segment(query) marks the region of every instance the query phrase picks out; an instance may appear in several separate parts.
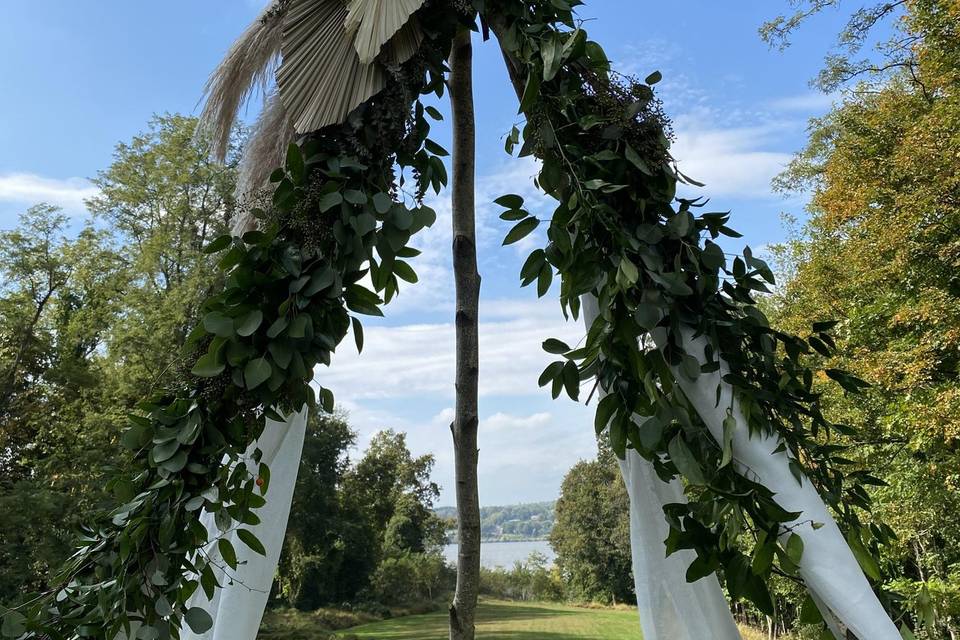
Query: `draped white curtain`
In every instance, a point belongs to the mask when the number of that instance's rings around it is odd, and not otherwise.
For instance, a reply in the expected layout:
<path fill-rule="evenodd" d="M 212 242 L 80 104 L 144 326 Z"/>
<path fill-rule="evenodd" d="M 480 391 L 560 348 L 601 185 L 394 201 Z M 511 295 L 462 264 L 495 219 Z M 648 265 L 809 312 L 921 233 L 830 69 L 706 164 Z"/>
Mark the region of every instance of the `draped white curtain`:
<path fill-rule="evenodd" d="M 774 492 L 777 503 L 787 511 L 802 513 L 797 520 L 786 525 L 792 533 L 799 535 L 804 543 L 804 552 L 800 564 L 800 574 L 809 590 L 828 610 L 825 615 L 833 615 L 861 640 L 900 640 L 901 635 L 886 613 L 873 591 L 834 520 L 816 489 L 805 476 L 799 483 L 789 468 L 790 454 L 778 450 L 779 442 L 775 436 L 760 434 L 750 435 L 745 417 L 730 385 L 723 382 L 722 377 L 730 370 L 722 361 L 720 371 L 702 375 L 692 382 L 676 370 L 674 376 L 717 442 L 723 439 L 723 422 L 727 408 L 731 408 L 737 425 L 733 438 L 733 454 L 739 470 Z M 695 337 L 693 330 L 685 329 L 682 334 L 686 351 L 705 363 L 706 337 Z M 719 403 L 716 394 L 718 384 L 721 390 Z M 814 528 L 813 523 L 821 523 L 822 527 Z"/>
<path fill-rule="evenodd" d="M 667 483 L 661 480 L 650 463 L 631 449 L 620 463 L 620 470 L 630 498 L 630 522 L 632 563 L 640 622 L 644 640 L 737 640 L 741 638 L 716 575 L 712 574 L 694 583 L 686 582 L 686 570 L 695 558 L 693 550 L 681 550 L 667 557 L 664 543 L 670 530 L 662 508 L 667 504 L 687 502 L 679 479 Z M 596 297 L 590 296 L 583 299 L 584 321 L 588 331 L 598 314 Z"/>
<path fill-rule="evenodd" d="M 738 424 L 733 441 L 733 456 L 738 469 L 774 492 L 778 504 L 789 512 L 801 512 L 799 519 L 786 525 L 803 539 L 805 549 L 800 565 L 800 573 L 827 618 L 834 617 L 862 640 L 899 640 L 901 636 L 877 599 L 825 504 L 808 479 L 799 484 L 789 468 L 789 456 L 783 452 L 775 452 L 779 445 L 776 436 L 750 434 L 732 387 L 721 379 L 730 369 L 722 362 L 720 371 L 702 375 L 695 381 L 688 380 L 678 369 L 674 374 L 682 389 L 716 440 L 722 443 L 726 409 L 731 407 Z M 662 554 L 665 531 L 660 537 L 651 525 L 634 525 L 634 520 L 649 517 L 667 526 L 660 508 L 665 501 L 677 502 L 669 496 L 681 494 L 678 485 L 664 490 L 652 481 L 644 492 L 636 485 L 648 476 L 660 483 L 652 468 L 645 475 L 642 471 L 644 462 L 634 451 L 622 465 L 628 487 L 634 486 L 631 496 L 631 532 L 637 593 L 658 583 L 672 585 L 678 578 L 685 579 L 685 562 L 651 565 L 649 559 Z M 680 635 L 673 630 L 671 617 L 661 620 L 662 613 L 649 609 L 658 604 L 645 598 L 639 604 L 645 639 L 727 638 L 715 630 L 707 634 Z M 718 586 L 693 590 L 672 604 L 687 616 L 710 616 L 717 629 L 727 628 L 714 609 Z M 694 337 L 693 330 L 682 331 L 686 352 L 705 363 L 706 337 Z M 588 328 L 599 313 L 597 299 L 592 295 L 583 298 L 584 319 Z M 836 620 L 830 620 L 831 628 L 837 630 Z M 811 526 L 814 522 L 823 524 L 818 530 Z M 722 392 L 718 403 L 716 393 L 718 386 Z M 657 626 L 651 633 L 647 626 Z M 715 575 L 709 578 L 715 584 Z"/>
<path fill-rule="evenodd" d="M 696 556 L 692 550 L 681 550 L 666 558 L 664 542 L 670 529 L 663 512 L 663 505 L 686 501 L 679 481 L 665 483 L 656 474 L 652 464 L 630 449 L 626 459 L 619 463 L 630 498 L 630 521 L 632 561 L 641 627 L 644 640 L 740 640 L 741 636 L 735 624 L 716 575 L 712 574 L 692 584 L 685 580 L 686 569 Z"/>
<path fill-rule="evenodd" d="M 260 439 L 247 451 L 246 462 L 252 474 L 257 474 L 258 466 L 252 461 L 252 453 L 258 447 L 262 453 L 262 460 L 271 470 L 265 505 L 256 511 L 261 520 L 259 525 L 246 528 L 252 531 L 266 548 L 266 556 L 259 555 L 250 549 L 232 532 L 227 536 L 236 550 L 240 563 L 236 571 L 216 570 L 217 579 L 224 588 L 217 589 L 212 600 L 208 600 L 201 588 L 194 594 L 188 606 L 201 607 L 210 613 L 214 622 L 213 627 L 202 635 L 195 634 L 185 627 L 182 636 L 183 640 L 255 640 L 259 629 L 279 560 L 301 458 L 308 412 L 305 406 L 300 412 L 290 414 L 284 422 L 268 420 Z M 203 513 L 202 520 L 212 541 L 221 535 L 210 513 Z M 205 551 L 219 564 L 223 564 L 214 542 Z"/>

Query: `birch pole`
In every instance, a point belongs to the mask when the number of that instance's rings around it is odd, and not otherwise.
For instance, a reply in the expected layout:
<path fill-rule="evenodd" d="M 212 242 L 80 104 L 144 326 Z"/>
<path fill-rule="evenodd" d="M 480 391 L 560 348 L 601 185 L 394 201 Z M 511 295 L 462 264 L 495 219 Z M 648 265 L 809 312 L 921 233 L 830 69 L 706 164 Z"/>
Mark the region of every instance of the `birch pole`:
<path fill-rule="evenodd" d="M 478 317 L 480 282 L 477 266 L 475 219 L 475 122 L 472 79 L 473 70 L 471 32 L 464 28 L 454 39 L 449 63 L 451 70 L 449 84 L 452 107 L 453 133 L 453 175 L 452 179 L 453 261 L 456 289 L 456 402 L 454 422 L 451 426 L 454 444 L 458 525 L 458 556 L 456 593 L 449 609 L 449 640 L 473 640 L 475 635 L 475 615 L 478 597 L 480 562 L 480 517 L 477 474 L 478 452 L 478 380 L 479 374 Z"/>

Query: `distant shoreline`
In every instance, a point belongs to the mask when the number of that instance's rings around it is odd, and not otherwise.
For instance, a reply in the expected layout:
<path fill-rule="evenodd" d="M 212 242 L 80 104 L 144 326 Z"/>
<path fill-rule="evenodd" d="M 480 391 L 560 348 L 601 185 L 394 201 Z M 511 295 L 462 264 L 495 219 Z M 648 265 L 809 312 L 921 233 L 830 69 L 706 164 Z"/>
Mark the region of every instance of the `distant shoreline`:
<path fill-rule="evenodd" d="M 535 558 L 539 558 L 535 562 L 544 561 L 544 566 L 551 567 L 555 565 L 557 554 L 550 545 L 548 540 L 539 540 L 511 541 L 490 541 L 482 542 L 480 546 L 481 566 L 487 569 L 495 569 L 499 568 L 509 570 L 518 563 L 525 565 Z M 458 545 L 454 543 L 448 543 L 442 547 L 442 553 L 447 563 L 456 566 L 458 558 Z"/>
<path fill-rule="evenodd" d="M 533 538 L 502 539 L 481 539 L 481 544 L 494 543 L 492 544 L 501 543 L 535 542 L 549 542 L 549 537 L 537 537 Z M 445 545 L 457 544 L 456 539 L 448 539 Z"/>
<path fill-rule="evenodd" d="M 537 537 L 535 538 L 505 539 L 491 539 L 481 540 L 481 543 L 502 543 L 525 542 L 549 542 L 549 537 Z"/>

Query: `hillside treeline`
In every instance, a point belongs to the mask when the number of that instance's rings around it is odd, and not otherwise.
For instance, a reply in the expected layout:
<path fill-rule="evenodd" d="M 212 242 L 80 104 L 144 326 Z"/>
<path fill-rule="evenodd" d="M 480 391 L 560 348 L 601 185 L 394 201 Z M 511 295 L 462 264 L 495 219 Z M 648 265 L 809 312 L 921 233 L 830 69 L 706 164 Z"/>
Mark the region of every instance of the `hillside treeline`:
<path fill-rule="evenodd" d="M 491 542 L 529 540 L 545 540 L 549 537 L 554 525 L 556 502 L 527 503 L 514 505 L 482 507 L 480 511 L 482 540 Z M 452 507 L 441 507 L 436 510 L 437 515 L 451 523 L 456 521 L 457 511 Z M 451 541 L 455 541 L 455 531 L 452 531 Z"/>

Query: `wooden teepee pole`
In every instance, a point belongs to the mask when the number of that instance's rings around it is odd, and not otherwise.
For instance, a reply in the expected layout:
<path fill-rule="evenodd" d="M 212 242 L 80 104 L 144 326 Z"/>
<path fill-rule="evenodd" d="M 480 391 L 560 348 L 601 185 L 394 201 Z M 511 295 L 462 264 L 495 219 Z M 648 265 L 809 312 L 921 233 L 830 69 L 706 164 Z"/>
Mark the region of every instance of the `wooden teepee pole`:
<path fill-rule="evenodd" d="M 473 70 L 471 32 L 464 28 L 454 39 L 449 63 L 451 70 L 449 81 L 453 116 L 453 177 L 452 181 L 453 259 L 456 288 L 456 394 L 455 420 L 452 426 L 454 444 L 459 544 L 456 593 L 449 610 L 450 640 L 473 640 L 475 635 L 475 616 L 479 586 L 480 556 L 480 517 L 477 474 L 478 452 L 478 379 L 479 375 L 478 318 L 480 279 L 477 268 L 475 221 L 475 120 L 472 79 Z"/>

